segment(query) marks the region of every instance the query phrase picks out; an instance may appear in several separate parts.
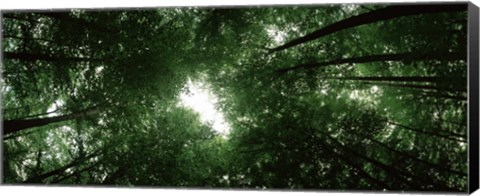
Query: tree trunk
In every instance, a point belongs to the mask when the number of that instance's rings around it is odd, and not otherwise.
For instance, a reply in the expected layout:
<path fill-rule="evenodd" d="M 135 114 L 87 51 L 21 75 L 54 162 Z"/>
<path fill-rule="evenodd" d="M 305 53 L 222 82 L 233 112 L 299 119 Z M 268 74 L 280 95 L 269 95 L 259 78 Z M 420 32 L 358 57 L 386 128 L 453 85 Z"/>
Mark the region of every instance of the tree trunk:
<path fill-rule="evenodd" d="M 24 181 L 24 183 L 40 183 L 47 178 L 52 176 L 59 175 L 63 173 L 68 169 L 79 165 L 85 161 L 91 158 L 95 157 L 99 155 L 101 151 L 97 151 L 82 159 L 73 160 L 73 161 L 68 164 L 54 170 L 47 172 L 43 174 L 31 177 Z"/>
<path fill-rule="evenodd" d="M 466 96 L 456 95 L 449 95 L 449 94 L 445 92 L 441 93 L 441 91 L 434 92 L 424 91 L 413 91 L 425 96 L 426 97 L 431 97 L 444 98 L 456 100 L 461 101 L 467 101 L 467 97 Z"/>
<path fill-rule="evenodd" d="M 125 174 L 126 168 L 127 167 L 123 166 L 119 168 L 113 173 L 108 175 L 101 183 L 101 184 L 106 185 L 114 185 L 115 181 L 116 180 Z"/>
<path fill-rule="evenodd" d="M 407 84 L 403 84 L 389 83 L 371 82 L 362 82 L 362 84 L 370 85 L 383 86 L 393 87 L 402 88 L 414 89 L 425 90 L 437 90 L 439 89 L 435 86 L 431 85 L 425 85 Z"/>
<path fill-rule="evenodd" d="M 355 16 L 342 20 L 315 31 L 304 36 L 290 41 L 283 45 L 270 49 L 270 53 L 283 50 L 294 46 L 308 42 L 339 31 L 350 28 L 366 24 L 390 19 L 399 17 L 406 16 L 421 14 L 444 12 L 458 12 L 467 10 L 467 4 L 461 3 L 463 4 L 442 4 L 408 5 L 397 5 L 391 6 Z"/>
<path fill-rule="evenodd" d="M 388 54 L 376 55 L 357 57 L 348 58 L 329 61 L 317 63 L 309 63 L 296 65 L 288 68 L 278 69 L 277 72 L 282 73 L 299 69 L 309 69 L 313 68 L 324 67 L 332 65 L 344 64 L 363 63 L 377 62 L 386 61 L 401 61 L 436 60 L 445 60 L 449 61 L 454 60 L 461 60 L 466 58 L 466 55 L 456 52 L 448 52 L 440 53 L 442 52 L 434 53 L 424 54 L 416 52 L 410 52 L 412 53 Z"/>
<path fill-rule="evenodd" d="M 449 140 L 453 141 L 458 142 L 466 143 L 467 141 L 462 138 L 462 139 L 457 138 L 442 134 L 433 132 L 425 131 L 421 129 L 414 128 L 404 125 L 399 124 L 394 122 L 388 121 L 387 123 L 403 128 L 403 129 L 416 132 L 426 134 L 443 138 Z"/>
<path fill-rule="evenodd" d="M 387 81 L 406 82 L 431 82 L 433 83 L 438 81 L 443 78 L 428 76 L 384 76 L 386 77 L 380 76 L 369 76 L 365 77 L 322 77 L 323 79 L 327 79 L 348 80 L 369 81 Z"/>
<path fill-rule="evenodd" d="M 93 61 L 101 61 L 102 59 L 89 58 L 85 57 L 57 57 L 45 54 L 32 54 L 20 52 L 21 53 L 9 52 L 4 52 L 4 57 L 7 59 L 15 59 L 23 61 L 36 61 L 41 60 L 39 61 L 56 62 L 74 62 Z"/>
<path fill-rule="evenodd" d="M 324 140 L 323 139 L 324 143 L 319 147 L 328 151 L 337 156 L 334 156 L 342 160 L 346 163 L 352 168 L 357 170 L 361 176 L 365 178 L 365 180 L 368 180 L 372 185 L 375 184 L 381 187 L 381 188 L 394 189 L 402 189 L 400 188 L 402 187 L 397 184 L 393 184 L 393 188 L 386 183 L 373 177 L 367 172 L 362 169 L 362 167 L 361 163 L 357 164 L 347 158 L 348 157 L 353 157 L 345 155 L 345 148 L 344 150 L 337 148 L 333 145 L 329 144 Z M 317 132 L 319 133 L 338 145 L 341 145 L 339 146 L 343 148 L 345 147 L 336 140 L 326 133 L 321 132 Z M 315 134 L 312 130 L 306 130 L 306 133 L 312 136 L 316 135 Z M 314 145 L 318 145 L 320 144 L 315 142 Z M 339 152 L 335 152 L 337 151 L 343 151 L 344 153 Z M 399 175 L 394 173 L 395 177 Z M 400 180 L 404 180 L 403 178 Z"/>
<path fill-rule="evenodd" d="M 431 168 L 435 168 L 436 170 L 440 172 L 445 171 L 461 176 L 467 176 L 467 174 L 463 172 L 458 171 L 448 168 L 437 165 L 428 161 L 424 160 L 402 151 L 398 150 L 383 143 L 375 139 L 371 138 L 359 133 L 354 132 L 350 132 L 348 133 L 353 134 L 365 139 L 367 139 L 381 146 L 386 149 L 391 151 L 399 155 L 410 159 L 424 164 L 425 165 Z"/>
<path fill-rule="evenodd" d="M 339 148 L 334 148 L 344 152 L 344 156 L 352 156 L 352 155 L 360 158 L 383 170 L 390 176 L 402 181 L 407 185 L 413 188 L 420 189 L 421 189 L 421 185 L 417 184 L 413 179 L 409 180 L 407 179 L 408 174 L 397 169 L 393 167 L 391 167 L 381 162 L 361 154 L 346 146 L 337 141 L 337 140 L 329 135 L 325 134 L 322 135 L 325 135 L 331 141 L 335 143 Z"/>
<path fill-rule="evenodd" d="M 358 172 L 359 175 L 366 180 L 372 185 L 376 186 L 380 189 L 384 189 L 391 190 L 395 188 L 391 187 L 386 183 L 380 180 L 379 180 L 372 176 L 367 172 L 359 165 L 350 160 L 345 156 L 343 156 L 335 151 L 334 148 L 329 147 L 325 148 L 321 147 L 321 148 L 329 151 L 348 165 L 353 169 Z M 310 133 L 310 135 L 314 135 L 316 134 Z M 318 143 L 313 143 L 316 144 Z"/>
<path fill-rule="evenodd" d="M 360 154 L 353 149 L 347 146 L 340 143 L 330 136 L 326 135 L 329 139 L 331 141 L 337 144 L 341 149 L 347 153 L 351 154 L 360 158 L 380 168 L 389 174 L 389 175 L 394 176 L 400 179 L 413 188 L 420 190 L 424 190 L 423 185 L 417 181 L 428 182 L 427 180 L 432 180 L 422 176 L 417 176 L 406 172 L 402 170 L 399 170 L 394 167 L 392 167 L 381 162 L 371 158 L 365 155 Z M 441 191 L 459 191 L 459 190 L 447 186 L 447 185 L 435 182 L 430 183 L 435 186 L 435 188 Z"/>
<path fill-rule="evenodd" d="M 78 118 L 95 114 L 99 112 L 96 108 L 97 106 L 81 111 L 72 113 L 65 115 L 52 117 L 32 119 L 21 119 L 5 120 L 3 124 L 3 135 L 14 134 L 22 130 L 35 127 L 38 127 L 50 124 L 59 122 L 66 121 Z"/>
<path fill-rule="evenodd" d="M 56 184 L 61 182 L 74 176 L 80 175 L 82 173 L 86 171 L 90 170 L 94 168 L 101 163 L 99 162 L 97 162 L 93 164 L 80 170 L 73 172 L 73 173 L 66 176 L 60 178 L 52 182 L 51 184 Z"/>
<path fill-rule="evenodd" d="M 466 97 L 462 96 L 454 95 L 450 95 L 445 92 L 441 92 L 444 91 L 455 91 L 457 90 L 447 89 L 441 89 L 435 86 L 431 85 L 425 85 L 407 84 L 385 83 L 374 82 L 370 82 L 366 81 L 368 82 L 362 82 L 363 84 L 370 85 L 384 86 L 398 88 L 409 89 L 409 92 L 416 93 L 426 97 L 435 97 L 449 99 L 464 101 L 467 101 Z"/>
<path fill-rule="evenodd" d="M 51 114 L 55 113 L 56 112 L 60 111 L 60 108 L 58 108 L 50 112 L 46 112 L 37 114 L 30 115 L 20 118 L 23 119 L 36 118 Z M 20 120 L 19 118 L 18 120 Z"/>

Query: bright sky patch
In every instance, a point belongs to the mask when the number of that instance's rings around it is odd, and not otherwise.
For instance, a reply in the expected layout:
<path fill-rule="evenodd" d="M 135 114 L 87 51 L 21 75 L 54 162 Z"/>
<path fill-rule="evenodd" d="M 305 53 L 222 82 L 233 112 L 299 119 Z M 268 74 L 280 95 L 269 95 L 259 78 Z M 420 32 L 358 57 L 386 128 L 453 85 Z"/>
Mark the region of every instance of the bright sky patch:
<path fill-rule="evenodd" d="M 188 92 L 182 92 L 180 96 L 181 102 L 183 106 L 191 108 L 195 111 L 199 113 L 200 119 L 203 123 L 211 123 L 214 130 L 223 135 L 227 135 L 229 131 L 230 125 L 225 121 L 224 116 L 221 112 L 217 109 L 216 104 L 218 102 L 218 98 L 212 93 L 204 83 L 200 82 L 193 82 L 189 80 L 187 84 Z"/>

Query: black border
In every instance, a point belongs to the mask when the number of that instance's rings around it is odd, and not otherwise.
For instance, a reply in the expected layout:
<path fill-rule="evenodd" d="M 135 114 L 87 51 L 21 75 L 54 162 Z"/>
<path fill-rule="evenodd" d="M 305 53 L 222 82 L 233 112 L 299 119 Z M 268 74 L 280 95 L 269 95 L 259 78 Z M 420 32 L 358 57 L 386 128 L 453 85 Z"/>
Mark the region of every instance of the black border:
<path fill-rule="evenodd" d="M 479 8 L 471 2 L 469 2 L 468 9 L 468 31 L 469 41 L 468 46 L 469 82 L 469 89 L 468 96 L 469 112 L 468 116 L 469 134 L 468 138 L 469 152 L 468 160 L 469 168 L 469 186 L 468 191 L 470 194 L 476 191 L 479 187 Z"/>

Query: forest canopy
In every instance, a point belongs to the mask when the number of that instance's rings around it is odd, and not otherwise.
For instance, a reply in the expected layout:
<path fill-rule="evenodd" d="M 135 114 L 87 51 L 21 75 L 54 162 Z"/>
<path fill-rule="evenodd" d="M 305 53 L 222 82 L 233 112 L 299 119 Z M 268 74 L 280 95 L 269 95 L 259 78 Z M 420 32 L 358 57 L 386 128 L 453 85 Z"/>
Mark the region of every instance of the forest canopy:
<path fill-rule="evenodd" d="M 380 191 L 422 191 L 467 192 L 467 3 L 448 4 L 349 4 L 273 7 L 198 7 L 115 10 L 11 11 L 2 13 L 2 46 L 3 56 L 1 90 L 2 94 L 3 182 L 9 184 L 87 185 L 210 188 L 373 190 Z"/>

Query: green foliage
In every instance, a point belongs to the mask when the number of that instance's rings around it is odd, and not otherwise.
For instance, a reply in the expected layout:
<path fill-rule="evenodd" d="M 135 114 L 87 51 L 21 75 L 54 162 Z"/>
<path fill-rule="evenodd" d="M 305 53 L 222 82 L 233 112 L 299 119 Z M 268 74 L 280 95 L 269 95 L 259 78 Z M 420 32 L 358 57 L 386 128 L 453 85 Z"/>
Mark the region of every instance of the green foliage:
<path fill-rule="evenodd" d="M 29 125 L 4 136 L 4 182 L 9 184 L 28 183 L 133 186 L 307 189 L 442 191 L 467 191 L 466 121 L 467 115 L 466 12 L 432 13 L 400 17 L 350 28 L 277 52 L 270 49 L 347 18 L 381 8 L 386 5 L 332 5 L 328 6 L 237 8 L 166 8 L 145 10 L 107 11 L 72 10 L 61 12 L 9 12 L 3 14 L 3 48 L 4 54 L 2 96 L 3 119 L 14 126 Z M 211 124 L 201 121 L 200 114 L 180 104 L 180 93 L 188 91 L 188 80 L 205 82 L 218 98 L 217 106 L 230 125 L 227 137 L 216 133 Z M 397 59 L 382 60 L 382 55 L 398 55 Z M 358 58 L 371 56 L 360 63 Z"/>

